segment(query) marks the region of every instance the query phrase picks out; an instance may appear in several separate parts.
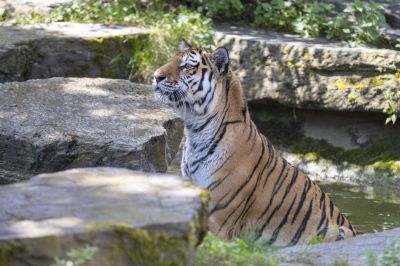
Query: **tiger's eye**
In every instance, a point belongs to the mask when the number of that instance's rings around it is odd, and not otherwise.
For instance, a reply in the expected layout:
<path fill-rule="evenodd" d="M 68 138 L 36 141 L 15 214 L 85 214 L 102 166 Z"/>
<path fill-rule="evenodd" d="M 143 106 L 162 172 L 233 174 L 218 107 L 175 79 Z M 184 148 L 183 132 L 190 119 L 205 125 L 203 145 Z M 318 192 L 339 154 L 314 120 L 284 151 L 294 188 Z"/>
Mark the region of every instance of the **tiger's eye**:
<path fill-rule="evenodd" d="M 187 69 L 185 70 L 189 69 L 193 68 L 191 67 L 194 67 L 189 64 L 184 64 L 186 65 L 183 65 L 179 67 L 181 69 L 179 70 Z"/>

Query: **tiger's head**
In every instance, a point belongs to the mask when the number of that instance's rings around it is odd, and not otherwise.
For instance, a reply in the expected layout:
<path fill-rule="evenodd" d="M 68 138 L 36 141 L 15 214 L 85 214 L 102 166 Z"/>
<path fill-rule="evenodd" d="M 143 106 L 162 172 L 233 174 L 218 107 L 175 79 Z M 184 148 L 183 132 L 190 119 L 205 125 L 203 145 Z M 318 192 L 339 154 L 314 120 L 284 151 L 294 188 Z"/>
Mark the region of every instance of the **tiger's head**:
<path fill-rule="evenodd" d="M 179 47 L 180 51 L 173 56 L 168 62 L 155 71 L 154 76 L 153 83 L 156 93 L 156 98 L 161 102 L 171 106 L 177 110 L 179 115 L 184 119 L 193 119 L 194 117 L 203 116 L 211 113 L 216 106 L 221 94 L 221 85 L 224 77 L 228 74 L 229 64 L 229 58 L 228 51 L 224 48 L 217 48 L 214 52 L 210 53 L 201 48 L 194 48 L 184 40 L 182 40 Z"/>

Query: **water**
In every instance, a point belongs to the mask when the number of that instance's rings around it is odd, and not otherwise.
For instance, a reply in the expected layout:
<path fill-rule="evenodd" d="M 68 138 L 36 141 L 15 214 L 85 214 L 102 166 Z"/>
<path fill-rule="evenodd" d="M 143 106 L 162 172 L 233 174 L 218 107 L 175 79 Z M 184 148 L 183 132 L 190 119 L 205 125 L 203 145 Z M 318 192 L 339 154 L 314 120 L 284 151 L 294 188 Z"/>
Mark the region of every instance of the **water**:
<path fill-rule="evenodd" d="M 343 213 L 347 215 L 352 224 L 358 231 L 366 233 L 371 232 L 376 232 L 391 229 L 396 227 L 400 227 L 400 198 L 389 192 L 379 188 L 369 186 L 342 184 L 344 183 L 335 183 L 323 184 L 319 183 L 322 190 L 329 194 L 335 204 Z"/>

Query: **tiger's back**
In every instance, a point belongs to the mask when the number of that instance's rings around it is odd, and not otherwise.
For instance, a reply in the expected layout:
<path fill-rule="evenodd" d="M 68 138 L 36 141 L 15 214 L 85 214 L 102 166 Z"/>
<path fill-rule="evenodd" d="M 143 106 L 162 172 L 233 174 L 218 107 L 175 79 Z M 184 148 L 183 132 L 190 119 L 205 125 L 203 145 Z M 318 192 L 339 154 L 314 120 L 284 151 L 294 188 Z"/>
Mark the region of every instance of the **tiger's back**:
<path fill-rule="evenodd" d="M 229 59 L 226 50 L 218 50 L 211 55 L 204 50 L 187 47 L 167 64 L 155 72 L 160 99 L 168 99 L 168 103 L 178 110 L 185 123 L 185 135 L 186 139 L 182 161 L 182 173 L 192 178 L 194 182 L 210 191 L 209 224 L 210 230 L 225 239 L 229 239 L 243 232 L 253 232 L 258 239 L 267 240 L 270 244 L 281 245 L 291 245 L 309 242 L 314 236 L 329 242 L 346 237 L 353 237 L 356 233 L 348 220 L 334 205 L 328 196 L 302 172 L 288 163 L 273 146 L 269 140 L 259 132 L 250 117 L 239 79 L 228 69 Z M 183 70 L 182 66 L 189 63 L 191 67 Z M 161 85 L 163 79 L 166 84 Z"/>

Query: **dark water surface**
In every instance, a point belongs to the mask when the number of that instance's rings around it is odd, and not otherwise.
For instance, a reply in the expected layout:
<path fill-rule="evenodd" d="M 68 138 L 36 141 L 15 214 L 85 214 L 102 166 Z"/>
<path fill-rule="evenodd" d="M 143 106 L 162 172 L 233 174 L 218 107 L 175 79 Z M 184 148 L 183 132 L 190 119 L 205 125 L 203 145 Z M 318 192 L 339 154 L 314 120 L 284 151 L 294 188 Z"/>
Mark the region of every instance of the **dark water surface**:
<path fill-rule="evenodd" d="M 335 183 L 323 184 L 319 183 L 322 190 L 329 194 L 333 201 L 343 213 L 347 215 L 352 224 L 357 230 L 365 233 L 370 232 L 374 232 L 391 229 L 396 227 L 400 227 L 400 198 L 384 190 L 385 189 L 374 188 L 370 186 L 352 185 L 340 183 Z"/>

